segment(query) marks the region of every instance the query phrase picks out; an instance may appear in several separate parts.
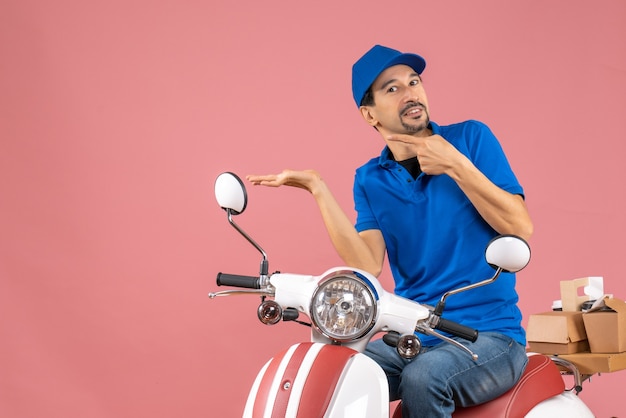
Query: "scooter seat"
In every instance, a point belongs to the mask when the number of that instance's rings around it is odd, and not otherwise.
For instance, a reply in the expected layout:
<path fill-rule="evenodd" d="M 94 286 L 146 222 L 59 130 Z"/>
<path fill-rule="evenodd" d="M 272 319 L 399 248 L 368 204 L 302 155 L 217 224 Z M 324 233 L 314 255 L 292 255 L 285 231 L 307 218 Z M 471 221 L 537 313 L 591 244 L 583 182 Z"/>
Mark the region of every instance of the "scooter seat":
<path fill-rule="evenodd" d="M 494 400 L 480 405 L 463 408 L 457 408 L 452 418 L 492 417 L 515 418 L 522 418 L 536 405 L 545 400 L 560 394 L 566 389 L 559 370 L 549 357 L 539 354 L 529 355 L 529 361 L 524 372 L 517 384 L 507 392 Z M 393 418 L 402 418 L 400 402 L 394 411 Z"/>

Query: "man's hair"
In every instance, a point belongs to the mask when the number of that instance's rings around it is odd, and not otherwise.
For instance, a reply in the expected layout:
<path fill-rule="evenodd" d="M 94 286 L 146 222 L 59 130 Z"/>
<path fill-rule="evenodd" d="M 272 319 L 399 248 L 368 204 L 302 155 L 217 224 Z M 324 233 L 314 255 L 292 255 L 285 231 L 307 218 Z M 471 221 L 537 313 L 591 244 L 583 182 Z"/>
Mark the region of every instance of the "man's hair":
<path fill-rule="evenodd" d="M 361 102 L 360 106 L 373 106 L 374 104 L 374 98 L 373 94 L 372 87 L 370 86 L 365 93 Z"/>

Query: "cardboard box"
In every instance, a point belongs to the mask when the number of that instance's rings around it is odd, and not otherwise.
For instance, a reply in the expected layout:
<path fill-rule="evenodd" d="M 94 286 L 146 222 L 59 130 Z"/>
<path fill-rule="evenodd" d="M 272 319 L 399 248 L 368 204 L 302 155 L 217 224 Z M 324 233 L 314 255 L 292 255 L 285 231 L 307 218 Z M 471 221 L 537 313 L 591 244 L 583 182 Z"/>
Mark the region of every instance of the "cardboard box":
<path fill-rule="evenodd" d="M 568 354 L 586 351 L 590 351 L 583 321 L 583 316 L 582 312 L 571 312 L 551 311 L 538 314 L 530 315 L 527 330 L 527 338 L 530 351 L 547 354 Z"/>
<path fill-rule="evenodd" d="M 589 342 L 591 353 L 620 353 L 626 351 L 626 303 L 620 299 L 605 297 L 591 309 L 582 315 Z M 605 310 L 609 308 L 612 310 Z"/>
<path fill-rule="evenodd" d="M 562 306 L 562 311 L 581 311 L 581 307 L 583 303 L 591 300 L 600 298 L 603 294 L 603 278 L 601 277 L 594 276 L 565 281 L 560 281 L 560 290 Z"/>
<path fill-rule="evenodd" d="M 564 359 L 576 365 L 579 371 L 584 374 L 607 373 L 626 369 L 626 352 L 621 353 L 602 354 L 586 353 L 581 353 L 562 355 L 557 356 Z"/>

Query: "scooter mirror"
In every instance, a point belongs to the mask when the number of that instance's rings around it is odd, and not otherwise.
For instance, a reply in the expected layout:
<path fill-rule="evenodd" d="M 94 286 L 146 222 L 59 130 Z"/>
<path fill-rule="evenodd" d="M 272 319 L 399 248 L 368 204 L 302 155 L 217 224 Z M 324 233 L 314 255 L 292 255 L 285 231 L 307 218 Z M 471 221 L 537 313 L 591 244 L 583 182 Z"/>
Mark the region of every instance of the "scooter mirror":
<path fill-rule="evenodd" d="M 511 272 L 516 272 L 521 270 L 526 267 L 530 260 L 530 248 L 526 241 L 519 237 L 512 235 L 501 235 L 491 240 L 486 249 L 485 256 L 488 263 L 495 268 L 500 268 L 504 271 Z"/>
<path fill-rule="evenodd" d="M 230 210 L 233 215 L 241 214 L 245 210 L 247 203 L 247 195 L 244 183 L 242 181 L 236 174 L 229 172 L 224 172 L 217 177 L 214 188 L 215 190 L 215 196 L 218 203 L 224 210 Z"/>

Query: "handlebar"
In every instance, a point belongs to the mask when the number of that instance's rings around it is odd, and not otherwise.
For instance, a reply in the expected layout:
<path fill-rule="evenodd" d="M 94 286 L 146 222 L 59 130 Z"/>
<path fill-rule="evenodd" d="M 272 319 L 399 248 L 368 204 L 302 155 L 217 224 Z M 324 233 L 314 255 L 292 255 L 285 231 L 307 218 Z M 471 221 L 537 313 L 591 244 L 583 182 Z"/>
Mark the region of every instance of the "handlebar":
<path fill-rule="evenodd" d="M 478 331 L 474 329 L 460 324 L 440 317 L 435 329 L 440 330 L 467 340 L 474 342 L 478 339 Z"/>
<path fill-rule="evenodd" d="M 260 278 L 256 276 L 237 275 L 224 273 L 218 273 L 216 278 L 216 282 L 218 286 L 228 286 L 244 288 L 256 289 L 260 289 Z"/>

